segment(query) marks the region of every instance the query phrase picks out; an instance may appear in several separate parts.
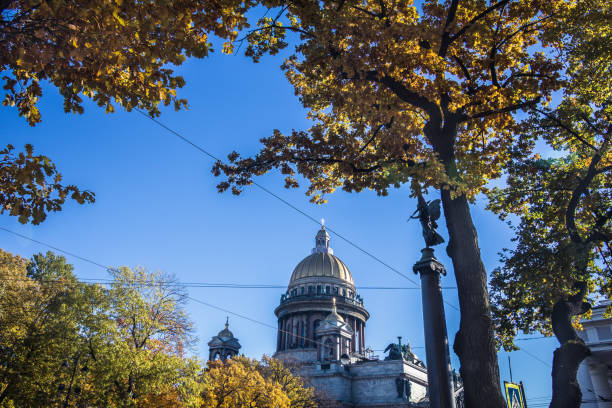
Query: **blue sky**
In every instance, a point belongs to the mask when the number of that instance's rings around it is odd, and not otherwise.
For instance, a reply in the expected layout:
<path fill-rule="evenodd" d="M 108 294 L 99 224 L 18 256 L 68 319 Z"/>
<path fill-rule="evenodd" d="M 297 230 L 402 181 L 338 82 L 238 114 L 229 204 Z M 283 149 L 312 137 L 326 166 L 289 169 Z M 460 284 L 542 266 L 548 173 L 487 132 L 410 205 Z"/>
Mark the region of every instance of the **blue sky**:
<path fill-rule="evenodd" d="M 83 115 L 63 114 L 61 96 L 52 88 L 46 86 L 40 106 L 44 121 L 32 129 L 12 108 L 0 107 L 2 144 L 11 143 L 18 147 L 32 142 L 36 152 L 52 157 L 66 182 L 96 192 L 96 204 L 80 206 L 69 202 L 61 213 L 52 214 L 41 226 L 23 225 L 6 215 L 0 216 L 0 226 L 106 265 L 142 266 L 175 274 L 182 282 L 197 282 L 286 285 L 295 265 L 311 251 L 318 225 L 254 186 L 240 196 L 217 193 L 215 186 L 219 181 L 210 172 L 213 161 L 140 114 L 120 110 L 110 116 L 89 102 Z M 270 135 L 273 130 L 305 129 L 309 124 L 296 96 L 279 69 L 283 56 L 266 57 L 258 65 L 241 56 L 226 56 L 216 53 L 206 60 L 188 60 L 179 70 L 188 82 L 179 95 L 189 100 L 189 110 L 178 112 L 165 110 L 159 120 L 221 158 L 234 149 L 246 155 L 257 152 L 260 138 Z M 418 221 L 406 222 L 417 204 L 406 188 L 391 191 L 389 197 L 378 197 L 373 191 L 351 194 L 339 191 L 329 197 L 329 203 L 319 207 L 310 203 L 303 190 L 284 190 L 281 174 L 273 173 L 260 178 L 258 182 L 317 219 L 324 217 L 328 226 L 416 281 L 411 267 L 419 258 L 423 242 Z M 382 355 L 382 349 L 402 335 L 424 360 L 422 314 L 420 290 L 400 290 L 364 290 L 360 291 L 371 317 L 366 326 L 366 343 Z M 275 326 L 274 308 L 278 305 L 282 289 L 231 289 L 189 288 L 189 296 Z M 357 286 L 415 286 L 410 282 L 333 235 L 330 244 L 352 272 Z M 484 210 L 483 199 L 471 207 L 487 272 L 496 267 L 499 250 L 510 246 L 511 233 L 505 224 Z M 528 401 L 551 395 L 550 367 L 521 351 L 511 353 L 513 379 L 525 382 Z M 253 357 L 274 353 L 276 334 L 273 329 L 230 315 L 230 328 L 241 341 L 245 355 Z M 187 305 L 200 340 L 195 352 L 206 357 L 206 342 L 222 328 L 227 313 L 193 302 Z M 48 248 L 0 231 L 0 248 L 27 257 Z M 550 363 L 556 342 L 551 339 L 536 339 L 518 343 L 528 352 Z M 104 270 L 67 255 L 80 278 L 108 278 Z M 441 245 L 435 252 L 449 270 L 441 285 L 455 286 L 451 263 Z M 446 307 L 447 322 L 451 343 L 459 323 L 458 312 Z M 507 352 L 499 352 L 501 380 L 510 380 Z M 444 290 L 445 300 L 458 306 L 455 289 Z M 456 368 L 460 364 L 453 353 L 452 362 Z M 440 231 L 446 237 L 443 219 Z"/>

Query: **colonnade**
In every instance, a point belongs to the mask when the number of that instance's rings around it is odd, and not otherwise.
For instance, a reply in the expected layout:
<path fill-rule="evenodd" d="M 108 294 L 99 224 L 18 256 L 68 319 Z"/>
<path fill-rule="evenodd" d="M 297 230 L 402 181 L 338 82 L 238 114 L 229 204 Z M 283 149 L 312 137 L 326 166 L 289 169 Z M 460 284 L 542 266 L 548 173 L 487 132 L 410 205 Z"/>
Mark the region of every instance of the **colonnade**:
<path fill-rule="evenodd" d="M 280 351 L 299 348 L 316 348 L 316 342 L 315 337 L 316 329 L 326 318 L 329 312 L 299 312 L 282 317 L 278 320 L 277 351 Z M 350 326 L 353 332 L 350 348 L 352 352 L 356 351 L 363 354 L 365 347 L 365 322 L 353 316 L 342 314 L 340 310 L 339 313 Z"/>

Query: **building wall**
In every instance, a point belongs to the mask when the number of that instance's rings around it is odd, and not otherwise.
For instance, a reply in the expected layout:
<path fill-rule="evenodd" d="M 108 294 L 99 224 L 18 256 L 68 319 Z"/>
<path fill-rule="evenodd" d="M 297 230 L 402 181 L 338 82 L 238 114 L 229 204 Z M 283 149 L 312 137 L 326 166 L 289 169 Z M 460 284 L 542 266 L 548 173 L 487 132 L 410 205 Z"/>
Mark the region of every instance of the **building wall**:
<path fill-rule="evenodd" d="M 427 372 L 421 367 L 415 366 L 405 361 L 398 360 L 376 361 L 362 361 L 344 365 L 337 363 L 332 363 L 326 366 L 319 363 L 302 365 L 297 370 L 298 374 L 306 378 L 308 382 L 323 392 L 330 398 L 342 402 L 344 407 L 365 408 L 373 408 L 412 407 L 422 405 L 426 396 Z M 396 379 L 405 377 L 410 383 L 411 393 L 409 401 L 398 396 Z"/>
<path fill-rule="evenodd" d="M 580 365 L 578 373 L 578 381 L 583 394 L 581 407 L 586 408 L 612 408 L 612 370 L 609 368 L 612 367 L 612 320 L 603 317 L 606 308 L 610 302 L 605 302 L 593 308 L 592 318 L 589 320 L 582 320 L 583 330 L 579 334 L 591 351 L 591 356 L 586 358 Z"/>

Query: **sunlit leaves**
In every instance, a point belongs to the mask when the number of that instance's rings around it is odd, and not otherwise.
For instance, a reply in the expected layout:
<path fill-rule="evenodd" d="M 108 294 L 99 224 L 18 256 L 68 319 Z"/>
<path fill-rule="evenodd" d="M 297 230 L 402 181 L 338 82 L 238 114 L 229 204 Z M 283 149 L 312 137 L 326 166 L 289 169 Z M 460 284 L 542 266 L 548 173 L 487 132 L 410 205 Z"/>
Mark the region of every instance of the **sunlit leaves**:
<path fill-rule="evenodd" d="M 40 81 L 47 81 L 56 86 L 64 99 L 64 111 L 79 113 L 83 112 L 82 95 L 88 96 L 108 112 L 114 111 L 114 103 L 129 109 L 140 108 L 154 115 L 159 114 L 159 104 L 169 105 L 178 110 L 187 102 L 176 95 L 176 90 L 184 85 L 183 78 L 175 74 L 171 67 L 182 64 L 186 57 L 204 58 L 212 51 L 209 35 L 215 35 L 228 41 L 234 40 L 239 29 L 246 27 L 245 11 L 252 5 L 252 1 L 228 0 L 211 2 L 186 0 L 177 2 L 163 1 L 106 1 L 98 0 L 78 1 L 66 0 L 33 2 L 26 0 L 2 2 L 0 25 L 0 68 L 6 74 L 2 79 L 5 92 L 3 103 L 16 108 L 31 126 L 42 120 L 36 105 L 41 94 Z"/>
<path fill-rule="evenodd" d="M 491 282 L 492 296 L 499 337 L 504 347 L 512 348 L 516 331 L 551 333 L 551 313 L 553 305 L 576 292 L 578 283 L 585 283 L 588 299 L 592 302 L 600 296 L 610 299 L 612 283 L 610 241 L 612 237 L 611 217 L 612 213 L 612 153 L 610 149 L 612 87 L 609 73 L 612 56 L 609 21 L 612 9 L 607 1 L 578 1 L 575 8 L 561 12 L 563 22 L 546 33 L 546 40 L 557 44 L 566 65 L 563 99 L 555 106 L 544 106 L 534 109 L 528 121 L 523 124 L 522 143 L 532 143 L 536 140 L 546 141 L 560 158 L 553 159 L 527 154 L 529 149 L 515 148 L 512 160 L 506 168 L 508 176 L 506 187 L 489 190 L 489 208 L 506 218 L 517 222 L 514 226 L 516 247 L 503 252 L 501 260 L 504 266 L 494 272 Z M 578 315 L 573 323 L 578 324 Z"/>
<path fill-rule="evenodd" d="M 191 326 L 181 306 L 182 294 L 166 275 L 122 268 L 115 271 L 111 289 L 76 281 L 72 268 L 63 257 L 51 254 L 35 255 L 30 262 L 0 250 L 0 406 L 48 407 L 61 405 L 68 407 L 197 407 L 200 403 L 200 364 L 196 359 L 188 357 L 185 352 L 192 339 L 189 334 Z"/>
<path fill-rule="evenodd" d="M 266 53 L 275 53 L 289 44 L 295 44 L 294 54 L 286 58 L 282 68 L 314 123 L 310 129 L 286 134 L 278 131 L 263 140 L 264 148 L 253 158 L 230 157 L 230 164 L 217 163 L 213 171 L 228 178 L 217 187 L 237 193 L 254 177 L 276 168 L 286 175 L 286 187 L 297 187 L 297 182 L 292 172 L 303 176 L 311 183 L 308 192 L 314 202 L 323 202 L 325 195 L 339 188 L 349 191 L 373 189 L 382 195 L 412 178 L 424 185 L 439 188 L 451 185 L 453 195 L 467 194 L 471 199 L 492 179 L 498 178 L 511 155 L 510 147 L 518 132 L 513 113 L 549 99 L 553 91 L 561 86 L 561 62 L 554 51 L 544 48 L 551 42 L 541 37 L 559 21 L 560 13 L 570 8 L 572 3 L 560 0 L 532 3 L 509 1 L 492 2 L 482 1 L 460 2 L 451 17 L 451 2 L 424 1 L 420 12 L 411 2 L 386 1 L 294 3 L 278 0 L 263 2 L 270 10 L 257 27 L 246 34 L 247 54 L 257 61 Z"/>
<path fill-rule="evenodd" d="M 278 361 L 265 357 L 261 362 L 244 357 L 233 357 L 226 362 L 216 361 L 209 362 L 202 378 L 203 389 L 202 394 L 203 403 L 200 408 L 250 408 L 255 406 L 259 408 L 314 408 L 318 406 L 316 402 L 313 389 L 305 386 L 302 379 L 294 375 Z"/>
<path fill-rule="evenodd" d="M 87 191 L 82 191 L 73 185 L 63 185 L 61 176 L 57 171 L 55 166 L 48 157 L 41 155 L 34 155 L 32 145 L 25 145 L 25 152 L 20 152 L 16 154 L 13 146 L 9 145 L 0 151 L 0 213 L 7 213 L 18 218 L 21 223 L 29 223 L 38 224 L 45 220 L 48 213 L 61 210 L 67 198 L 74 200 L 80 204 L 94 202 L 94 193 Z"/>

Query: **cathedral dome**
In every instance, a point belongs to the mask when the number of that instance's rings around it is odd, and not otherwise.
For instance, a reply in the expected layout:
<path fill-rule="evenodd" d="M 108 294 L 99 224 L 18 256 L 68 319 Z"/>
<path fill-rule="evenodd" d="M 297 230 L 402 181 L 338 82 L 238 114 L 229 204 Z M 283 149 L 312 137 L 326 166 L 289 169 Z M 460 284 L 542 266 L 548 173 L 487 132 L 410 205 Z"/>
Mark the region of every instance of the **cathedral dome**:
<path fill-rule="evenodd" d="M 354 286 L 353 278 L 347 266 L 337 257 L 328 253 L 313 253 L 305 258 L 295 267 L 290 280 L 289 287 L 299 283 L 296 281 L 307 278 L 320 277 L 336 278 L 344 281 Z"/>
<path fill-rule="evenodd" d="M 303 259 L 295 268 L 293 272 L 289 283 L 289 287 L 296 285 L 302 280 L 312 278 L 335 278 L 343 281 L 351 286 L 354 286 L 353 278 L 347 266 L 337 257 L 333 255 L 333 251 L 329 245 L 330 236 L 323 225 L 315 237 L 315 242 L 316 246 L 312 249 L 312 254 Z"/>

